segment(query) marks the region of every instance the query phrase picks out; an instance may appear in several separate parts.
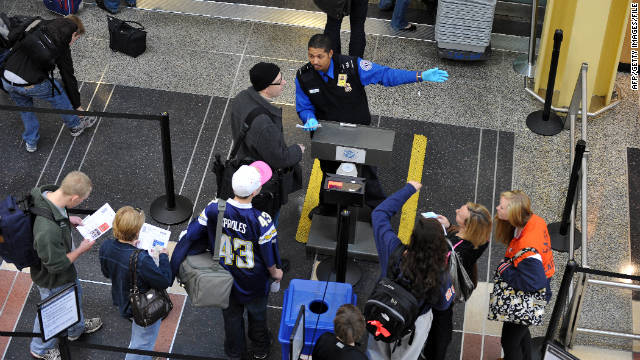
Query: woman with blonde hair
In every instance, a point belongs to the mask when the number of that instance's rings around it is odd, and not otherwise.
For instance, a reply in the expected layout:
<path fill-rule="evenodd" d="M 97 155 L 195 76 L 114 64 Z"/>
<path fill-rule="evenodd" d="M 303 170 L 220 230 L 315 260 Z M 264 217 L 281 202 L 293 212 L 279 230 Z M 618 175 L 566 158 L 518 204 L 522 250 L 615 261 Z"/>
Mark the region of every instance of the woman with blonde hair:
<path fill-rule="evenodd" d="M 548 302 L 551 296 L 550 281 L 555 271 L 553 257 L 547 225 L 543 219 L 532 212 L 530 199 L 525 193 L 519 190 L 501 192 L 500 200 L 497 207 L 495 239 L 507 246 L 504 259 L 498 267 L 498 272 L 503 280 L 516 290 L 529 291 L 536 291 L 546 287 L 546 301 Z M 531 359 L 531 336 L 527 325 L 503 322 L 501 342 L 505 360 Z M 522 250 L 527 248 L 532 248 L 536 251 L 528 251 L 514 261 L 508 261 Z"/>
<path fill-rule="evenodd" d="M 485 206 L 472 202 L 468 202 L 456 210 L 455 226 L 444 216 L 438 215 L 437 220 L 447 228 L 447 238 L 453 246 L 461 261 L 466 272 L 476 285 L 477 281 L 477 267 L 476 262 L 488 246 L 492 225 L 491 215 Z M 426 342 L 421 354 L 424 358 L 432 360 L 445 359 L 447 348 L 452 338 L 453 325 L 452 312 L 454 302 L 445 310 L 432 309 L 433 317 L 431 328 Z"/>
<path fill-rule="evenodd" d="M 132 282 L 129 267 L 132 256 L 137 249 L 137 244 L 140 231 L 145 221 L 145 216 L 143 212 L 130 206 L 124 206 L 117 211 L 113 223 L 113 232 L 114 238 L 108 239 L 101 245 L 99 254 L 102 274 L 112 280 L 112 303 L 119 308 L 120 315 L 128 320 L 133 317 L 129 295 Z M 136 281 L 141 293 L 145 293 L 151 288 L 163 290 L 172 285 L 172 274 L 166 249 L 160 252 L 158 266 L 147 251 L 140 252 L 134 260 L 136 264 Z M 161 319 L 145 327 L 139 325 L 132 321 L 131 336 L 129 349 L 148 350 L 153 350 L 162 320 Z M 152 359 L 149 356 L 127 353 L 125 360 L 134 360 Z"/>

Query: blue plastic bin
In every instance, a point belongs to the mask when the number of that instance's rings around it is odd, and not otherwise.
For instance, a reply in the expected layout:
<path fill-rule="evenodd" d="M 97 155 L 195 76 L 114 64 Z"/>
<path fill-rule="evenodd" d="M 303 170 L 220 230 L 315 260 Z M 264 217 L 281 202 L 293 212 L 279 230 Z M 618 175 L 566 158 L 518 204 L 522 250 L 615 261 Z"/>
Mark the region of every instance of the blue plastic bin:
<path fill-rule="evenodd" d="M 293 329 L 301 305 L 305 305 L 305 344 L 303 354 L 310 354 L 316 341 L 323 333 L 333 330 L 333 320 L 338 309 L 341 305 L 349 303 L 355 305 L 357 300 L 350 284 L 309 280 L 292 279 L 284 294 L 284 300 L 278 337 L 282 347 L 282 360 L 289 360 L 289 338 Z M 322 310 L 327 309 L 323 313 L 319 314 L 313 312 L 313 310 Z"/>

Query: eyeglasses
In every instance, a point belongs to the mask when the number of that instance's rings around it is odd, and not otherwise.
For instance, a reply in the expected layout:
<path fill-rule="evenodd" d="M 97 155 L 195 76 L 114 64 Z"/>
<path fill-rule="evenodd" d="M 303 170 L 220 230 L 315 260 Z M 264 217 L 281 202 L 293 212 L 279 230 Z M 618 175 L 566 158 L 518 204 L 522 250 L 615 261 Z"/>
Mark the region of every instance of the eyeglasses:
<path fill-rule="evenodd" d="M 276 83 L 270 83 L 269 86 L 276 85 L 281 85 L 282 83 L 282 79 L 280 82 Z"/>

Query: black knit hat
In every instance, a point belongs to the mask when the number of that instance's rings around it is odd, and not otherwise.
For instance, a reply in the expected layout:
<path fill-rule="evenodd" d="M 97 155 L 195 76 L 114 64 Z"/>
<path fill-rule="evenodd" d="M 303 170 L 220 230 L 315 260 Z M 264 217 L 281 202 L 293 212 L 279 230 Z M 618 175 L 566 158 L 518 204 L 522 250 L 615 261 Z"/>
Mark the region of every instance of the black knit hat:
<path fill-rule="evenodd" d="M 256 91 L 260 91 L 266 88 L 273 82 L 280 72 L 280 68 L 276 64 L 270 63 L 260 62 L 252 67 L 250 70 L 250 80 L 253 87 Z"/>

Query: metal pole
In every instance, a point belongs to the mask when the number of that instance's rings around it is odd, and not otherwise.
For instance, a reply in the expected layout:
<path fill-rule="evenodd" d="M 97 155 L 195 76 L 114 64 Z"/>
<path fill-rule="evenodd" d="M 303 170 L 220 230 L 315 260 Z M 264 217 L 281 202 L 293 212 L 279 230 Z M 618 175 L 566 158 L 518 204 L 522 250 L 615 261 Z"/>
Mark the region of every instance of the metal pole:
<path fill-rule="evenodd" d="M 336 282 L 344 283 L 346 279 L 347 259 L 348 255 L 347 250 L 348 250 L 349 234 L 350 211 L 344 208 L 340 213 L 338 224 L 338 240 L 335 259 Z"/>
<path fill-rule="evenodd" d="M 607 286 L 625 289 L 638 290 L 640 290 L 640 285 L 608 281 L 593 279 L 589 279 L 588 281 L 590 284 Z"/>
<path fill-rule="evenodd" d="M 587 160 L 589 152 L 586 149 L 583 158 L 582 156 L 581 169 L 581 224 L 582 246 L 581 254 L 582 258 L 581 267 L 588 267 L 587 258 L 588 223 L 587 222 L 587 178 L 588 174 L 587 170 Z M 582 140 L 586 142 L 587 136 L 587 121 L 588 117 L 587 98 L 587 76 L 588 64 L 583 62 L 581 70 L 582 94 L 582 116 L 581 120 Z"/>
<path fill-rule="evenodd" d="M 547 136 L 552 136 L 560 133 L 564 126 L 561 118 L 556 113 L 551 111 L 555 82 L 561 46 L 563 38 L 563 33 L 561 29 L 556 29 L 554 35 L 554 40 L 550 66 L 547 85 L 544 108 L 542 111 L 538 110 L 533 112 L 527 116 L 526 123 L 527 127 L 536 134 Z"/>
<path fill-rule="evenodd" d="M 640 335 L 636 334 L 623 333 L 617 332 L 600 330 L 584 328 L 577 328 L 576 330 L 577 332 L 593 334 L 600 335 L 604 335 L 624 338 L 636 340 L 640 340 Z"/>
<path fill-rule="evenodd" d="M 571 211 L 574 205 L 578 181 L 580 161 L 582 160 L 586 144 L 584 140 L 578 140 L 575 147 L 576 151 L 573 163 L 568 190 L 559 231 L 560 235 L 566 235 L 568 229 Z"/>
<path fill-rule="evenodd" d="M 513 67 L 516 72 L 528 78 L 532 78 L 534 74 L 536 53 L 536 38 L 537 16 L 538 0 L 533 0 L 532 5 L 530 29 L 530 33 L 528 53 L 527 55 L 523 55 L 515 59 L 513 63 Z"/>
<path fill-rule="evenodd" d="M 173 173 L 173 169 L 171 151 L 170 129 L 169 122 L 169 116 L 166 112 L 162 114 L 161 127 L 161 134 L 163 157 L 164 172 L 165 178 L 166 200 L 166 207 L 168 210 L 172 210 L 176 207 Z"/>

